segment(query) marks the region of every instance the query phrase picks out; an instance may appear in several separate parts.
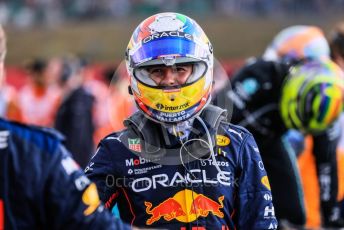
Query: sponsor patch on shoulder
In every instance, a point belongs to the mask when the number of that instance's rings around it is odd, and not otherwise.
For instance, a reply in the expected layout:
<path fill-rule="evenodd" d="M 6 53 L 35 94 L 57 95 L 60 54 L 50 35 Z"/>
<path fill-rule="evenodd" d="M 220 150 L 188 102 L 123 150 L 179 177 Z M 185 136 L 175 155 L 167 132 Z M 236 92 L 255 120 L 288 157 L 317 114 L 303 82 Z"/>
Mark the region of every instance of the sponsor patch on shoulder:
<path fill-rule="evenodd" d="M 84 211 L 84 215 L 87 216 L 91 214 L 97 209 L 101 202 L 100 201 L 97 190 L 96 185 L 93 183 L 88 186 L 88 187 L 84 192 L 82 196 L 82 200 L 83 202 L 87 207 Z"/>
<path fill-rule="evenodd" d="M 267 176 L 263 176 L 261 179 L 261 183 L 269 190 L 271 190 L 271 189 L 268 178 Z"/>
<path fill-rule="evenodd" d="M 216 135 L 216 142 L 218 146 L 226 146 L 230 144 L 230 139 L 228 137 L 221 135 Z"/>
<path fill-rule="evenodd" d="M 69 175 L 76 171 L 80 169 L 80 167 L 71 157 L 67 157 L 63 159 L 62 159 L 61 163 L 64 169 L 68 175 Z"/>
<path fill-rule="evenodd" d="M 130 150 L 132 150 L 136 152 L 141 152 L 141 147 L 140 138 L 133 138 L 135 139 L 128 138 L 128 145 Z"/>

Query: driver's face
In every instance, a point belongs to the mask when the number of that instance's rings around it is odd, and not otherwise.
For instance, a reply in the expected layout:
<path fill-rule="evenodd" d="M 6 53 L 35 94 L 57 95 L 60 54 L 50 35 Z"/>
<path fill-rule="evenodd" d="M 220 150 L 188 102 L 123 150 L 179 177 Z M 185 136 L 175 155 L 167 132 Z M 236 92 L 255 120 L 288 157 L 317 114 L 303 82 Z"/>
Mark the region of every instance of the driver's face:
<path fill-rule="evenodd" d="M 192 64 L 176 64 L 178 65 L 170 66 L 154 66 L 147 68 L 148 74 L 149 72 L 149 77 L 159 86 L 176 86 L 185 84 L 190 75 L 192 74 L 193 66 Z"/>

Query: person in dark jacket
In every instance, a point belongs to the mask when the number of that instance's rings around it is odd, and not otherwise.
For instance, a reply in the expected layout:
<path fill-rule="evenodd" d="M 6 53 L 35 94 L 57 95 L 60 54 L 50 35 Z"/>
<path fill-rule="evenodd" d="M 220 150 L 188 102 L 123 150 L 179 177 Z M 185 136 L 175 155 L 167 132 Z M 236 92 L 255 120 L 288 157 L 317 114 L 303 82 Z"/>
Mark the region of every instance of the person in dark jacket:
<path fill-rule="evenodd" d="M 65 144 L 68 150 L 72 152 L 73 157 L 82 168 L 85 168 L 94 150 L 93 138 L 94 130 L 93 116 L 94 98 L 83 86 L 83 69 L 85 68 L 85 64 L 81 62 L 78 58 L 74 57 L 72 58 L 67 58 L 63 60 L 62 69 L 60 79 L 60 84 L 62 88 L 63 96 L 61 104 L 58 109 L 55 121 L 55 128 L 63 134 L 66 139 Z"/>
<path fill-rule="evenodd" d="M 7 121 L 0 118 L 0 229 L 122 229 L 130 229 L 118 220 L 114 219 L 110 212 L 107 212 L 101 204 L 97 192 L 96 185 L 89 180 L 84 174 L 82 169 L 75 163 L 70 154 L 61 143 L 61 139 L 54 131 L 49 129 L 23 125 L 18 123 Z"/>

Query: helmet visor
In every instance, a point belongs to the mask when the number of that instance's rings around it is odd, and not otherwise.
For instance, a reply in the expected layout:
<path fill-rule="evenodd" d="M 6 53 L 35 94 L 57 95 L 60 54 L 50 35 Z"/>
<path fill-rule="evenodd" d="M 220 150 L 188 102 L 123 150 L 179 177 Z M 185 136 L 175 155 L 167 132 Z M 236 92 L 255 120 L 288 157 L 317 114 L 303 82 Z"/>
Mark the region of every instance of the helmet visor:
<path fill-rule="evenodd" d="M 193 57 L 199 60 L 207 57 L 208 50 L 196 43 L 192 40 L 189 40 L 185 38 L 175 37 L 166 37 L 157 39 L 144 43 L 145 39 L 142 41 L 142 45 L 137 49 L 130 53 L 131 61 L 130 65 L 134 68 L 148 61 L 161 58 L 165 56 L 171 56 L 173 55 L 179 57 Z"/>

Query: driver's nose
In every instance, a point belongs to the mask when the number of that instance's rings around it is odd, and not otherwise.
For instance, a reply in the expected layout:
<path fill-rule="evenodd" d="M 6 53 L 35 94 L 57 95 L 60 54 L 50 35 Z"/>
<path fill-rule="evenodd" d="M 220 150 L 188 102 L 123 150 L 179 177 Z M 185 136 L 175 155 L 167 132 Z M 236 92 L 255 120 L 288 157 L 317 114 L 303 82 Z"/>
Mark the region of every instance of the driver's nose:
<path fill-rule="evenodd" d="M 160 85 L 165 86 L 174 86 L 178 85 L 177 76 L 177 75 L 173 69 L 174 68 L 168 67 L 170 68 L 165 68 L 163 74 L 164 75 L 161 82 L 160 81 Z"/>

